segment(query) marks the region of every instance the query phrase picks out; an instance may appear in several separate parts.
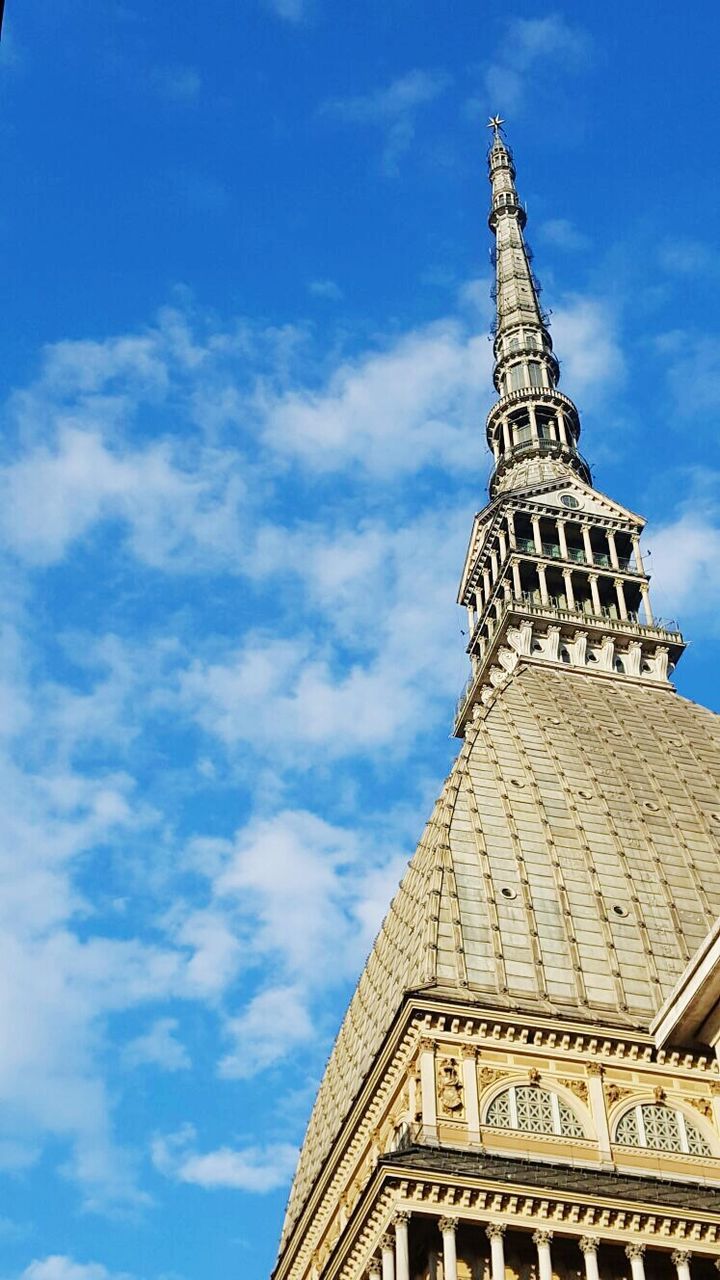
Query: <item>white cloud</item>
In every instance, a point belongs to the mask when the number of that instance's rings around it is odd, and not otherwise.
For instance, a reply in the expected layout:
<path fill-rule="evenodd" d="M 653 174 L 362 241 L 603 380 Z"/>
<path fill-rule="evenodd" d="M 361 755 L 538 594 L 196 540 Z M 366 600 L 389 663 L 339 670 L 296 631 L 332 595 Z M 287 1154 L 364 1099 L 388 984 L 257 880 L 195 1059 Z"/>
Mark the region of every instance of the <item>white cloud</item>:
<path fill-rule="evenodd" d="M 296 1048 L 308 1044 L 316 1034 L 316 1027 L 306 1004 L 306 996 L 300 985 L 265 989 L 253 998 L 241 1014 L 226 1021 L 225 1032 L 233 1047 L 221 1060 L 219 1068 L 222 1076 L 232 1079 L 250 1079 L 267 1067 L 283 1059 Z M 308 937 L 312 938 L 312 930 L 308 928 Z"/>
<path fill-rule="evenodd" d="M 677 611 L 685 616 L 704 617 L 715 622 L 720 604 L 720 510 L 705 503 L 697 503 L 692 510 L 684 510 L 672 521 L 652 529 L 648 539 L 652 552 L 652 597 L 655 609 L 667 616 L 675 617 Z"/>
<path fill-rule="evenodd" d="M 330 100 L 324 104 L 323 111 L 349 123 L 374 125 L 382 130 L 385 138 L 382 158 L 384 171 L 391 175 L 397 174 L 399 158 L 408 150 L 415 136 L 415 120 L 418 110 L 438 98 L 449 87 L 450 79 L 445 72 L 416 69 L 365 95 Z"/>
<path fill-rule="evenodd" d="M 293 391 L 265 404 L 267 440 L 277 451 L 298 456 L 305 465 L 320 471 L 359 466 L 378 475 L 413 473 L 430 464 L 453 470 L 480 470 L 486 447 L 481 424 L 484 410 L 489 404 L 491 349 L 486 337 L 466 333 L 456 322 L 444 321 L 403 336 L 388 348 L 340 365 L 321 392 Z"/>
<path fill-rule="evenodd" d="M 343 293 L 338 284 L 333 279 L 318 279 L 310 282 L 308 286 L 309 292 L 314 296 L 331 301 L 338 301 L 342 299 Z"/>
<path fill-rule="evenodd" d="M 542 240 L 562 250 L 570 252 L 578 252 L 588 248 L 590 242 L 588 237 L 576 227 L 571 220 L 564 218 L 554 218 L 541 223 L 539 230 L 539 234 Z"/>
<path fill-rule="evenodd" d="M 553 343 L 562 365 L 562 385 L 567 394 L 580 401 L 580 408 L 592 408 L 614 387 L 621 383 L 625 374 L 624 357 L 617 333 L 617 317 L 611 306 L 603 300 L 580 295 L 569 295 L 553 310 L 551 319 Z"/>
<path fill-rule="evenodd" d="M 199 469 L 188 470 L 177 464 L 169 443 L 121 452 L 110 450 L 98 432 L 62 427 L 55 447 L 40 445 L 0 472 L 1 528 L 6 544 L 30 564 L 49 564 L 61 559 L 72 545 L 99 522 L 117 519 L 126 524 L 130 547 L 140 560 L 160 568 L 198 566 L 207 558 L 230 557 L 240 543 L 238 508 L 242 505 L 243 487 L 239 475 L 229 476 L 223 462 L 208 454 Z M 39 507 L 43 510 L 43 521 L 36 519 Z"/>
<path fill-rule="evenodd" d="M 175 1034 L 179 1024 L 177 1019 L 170 1017 L 163 1017 L 155 1020 L 146 1033 L 128 1041 L 123 1050 L 123 1058 L 129 1067 L 150 1066 L 157 1066 L 166 1071 L 173 1072 L 188 1069 L 191 1065 L 189 1052 Z"/>
<path fill-rule="evenodd" d="M 570 24 L 558 13 L 538 18 L 515 18 L 508 23 L 504 38 L 494 60 L 484 71 L 484 99 L 474 99 L 470 107 L 484 113 L 495 112 L 519 114 L 532 94 L 541 74 L 547 101 L 547 62 L 552 61 L 555 74 L 561 66 L 565 74 L 582 67 L 588 52 L 588 40 L 584 31 Z"/>
<path fill-rule="evenodd" d="M 687 237 L 679 236 L 662 244 L 659 251 L 660 264 L 670 274 L 681 276 L 706 276 L 715 277 L 720 269 L 720 255 L 717 248 L 701 241 Z"/>
<path fill-rule="evenodd" d="M 127 1273 L 110 1272 L 103 1264 L 97 1262 L 81 1263 L 66 1255 L 49 1255 L 43 1259 L 33 1260 L 22 1273 L 21 1280 L 131 1280 Z"/>
<path fill-rule="evenodd" d="M 152 1158 L 157 1169 L 167 1177 L 207 1189 L 229 1188 L 257 1194 L 263 1194 L 285 1186 L 294 1171 L 298 1156 L 297 1148 L 285 1143 L 268 1144 L 264 1146 L 250 1145 L 240 1148 L 223 1147 L 201 1154 L 193 1149 L 196 1133 L 192 1126 L 188 1125 L 173 1134 L 155 1137 L 152 1147 Z"/>

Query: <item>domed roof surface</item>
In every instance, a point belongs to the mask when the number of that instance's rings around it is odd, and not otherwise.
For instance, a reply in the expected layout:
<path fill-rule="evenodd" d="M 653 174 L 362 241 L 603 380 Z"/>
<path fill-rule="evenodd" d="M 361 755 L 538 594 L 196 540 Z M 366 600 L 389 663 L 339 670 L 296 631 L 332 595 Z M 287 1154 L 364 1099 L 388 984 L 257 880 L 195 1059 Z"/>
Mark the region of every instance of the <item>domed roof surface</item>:
<path fill-rule="evenodd" d="M 587 675 L 524 662 L 467 727 L 465 741 L 379 933 L 334 1046 L 313 1110 L 288 1204 L 285 1234 L 290 1230 L 408 991 L 420 990 L 502 1011 L 536 1013 L 644 1031 L 720 913 L 720 812 L 716 811 L 720 772 L 720 717 L 678 696 L 670 686 L 656 688 L 597 673 Z"/>

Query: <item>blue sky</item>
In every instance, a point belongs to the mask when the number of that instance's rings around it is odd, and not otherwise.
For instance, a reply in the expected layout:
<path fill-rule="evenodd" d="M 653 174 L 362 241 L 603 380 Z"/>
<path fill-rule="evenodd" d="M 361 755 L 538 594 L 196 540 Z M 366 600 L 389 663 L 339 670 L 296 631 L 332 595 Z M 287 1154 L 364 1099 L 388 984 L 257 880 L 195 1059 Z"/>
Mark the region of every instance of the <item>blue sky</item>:
<path fill-rule="evenodd" d="M 483 504 L 488 463 L 482 424 L 491 397 L 485 120 L 491 110 L 505 114 L 564 381 L 583 413 L 583 446 L 600 488 L 647 516 L 656 609 L 680 620 L 692 644 L 677 674 L 680 692 L 718 708 L 715 656 L 720 585 L 720 287 L 716 6 L 697 4 L 660 16 L 654 2 L 491 6 L 472 0 L 365 0 L 332 6 L 328 0 L 104 0 L 9 0 L 0 57 L 2 446 L 0 457 L 0 775 L 6 801 L 0 820 L 0 1179 L 1 1280 L 193 1280 L 266 1276 L 274 1254 L 287 1187 L 315 1087 L 352 984 L 456 748 L 447 731 L 466 664 L 454 593 L 473 512 Z"/>

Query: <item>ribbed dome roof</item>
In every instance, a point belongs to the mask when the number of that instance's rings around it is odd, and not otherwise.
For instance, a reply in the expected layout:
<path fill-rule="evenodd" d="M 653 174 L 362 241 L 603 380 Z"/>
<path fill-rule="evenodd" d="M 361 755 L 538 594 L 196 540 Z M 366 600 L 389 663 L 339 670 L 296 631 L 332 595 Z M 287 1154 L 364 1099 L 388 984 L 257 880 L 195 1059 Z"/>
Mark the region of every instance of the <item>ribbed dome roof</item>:
<path fill-rule="evenodd" d="M 376 941 L 340 1031 L 315 1102 L 288 1205 L 285 1235 L 293 1224 L 407 991 L 423 988 L 472 1001 L 489 1009 L 533 1012 L 644 1029 L 720 913 L 720 813 L 715 810 L 720 782 L 720 718 L 665 688 L 524 664 L 472 725 Z"/>

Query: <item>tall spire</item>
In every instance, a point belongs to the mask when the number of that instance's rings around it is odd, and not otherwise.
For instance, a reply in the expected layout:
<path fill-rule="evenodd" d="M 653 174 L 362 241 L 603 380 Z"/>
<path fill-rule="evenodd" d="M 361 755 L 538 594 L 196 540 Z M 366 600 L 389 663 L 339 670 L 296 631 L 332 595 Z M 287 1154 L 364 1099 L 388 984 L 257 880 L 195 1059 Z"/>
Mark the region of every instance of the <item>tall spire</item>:
<path fill-rule="evenodd" d="M 593 489 L 589 469 L 577 448 L 581 425 L 575 403 L 558 389 L 559 370 L 523 233 L 527 218 L 516 189 L 514 160 L 502 132 L 502 118 L 494 115 L 489 124 L 493 134 L 488 157 L 492 194 L 489 225 L 496 239 L 496 319 L 494 343 L 494 382 L 499 397 L 487 417 L 487 438 L 495 459 L 488 506 L 476 516 L 457 600 L 467 608 L 472 674 L 457 706 L 455 730 L 462 735 L 466 724 L 504 686 L 520 665 L 539 665 L 664 686 L 685 645 L 675 623 L 666 624 L 654 619 L 639 541 L 645 520 Z"/>
<path fill-rule="evenodd" d="M 576 449 L 581 427 L 575 403 L 557 389 L 559 367 L 539 298 L 539 286 L 531 269 L 531 254 L 522 235 L 527 219 L 515 185 L 516 173 L 512 154 L 502 135 L 502 119 L 495 115 L 489 122 L 494 134 L 488 153 L 489 175 L 492 191 L 489 225 L 496 239 L 496 277 L 495 292 L 496 306 L 494 383 L 499 396 L 487 419 L 487 438 L 496 462 L 490 485 L 490 495 L 526 483 L 530 468 L 535 478 L 558 473 L 558 468 L 569 468 L 588 483 L 590 479 L 589 467 Z"/>

